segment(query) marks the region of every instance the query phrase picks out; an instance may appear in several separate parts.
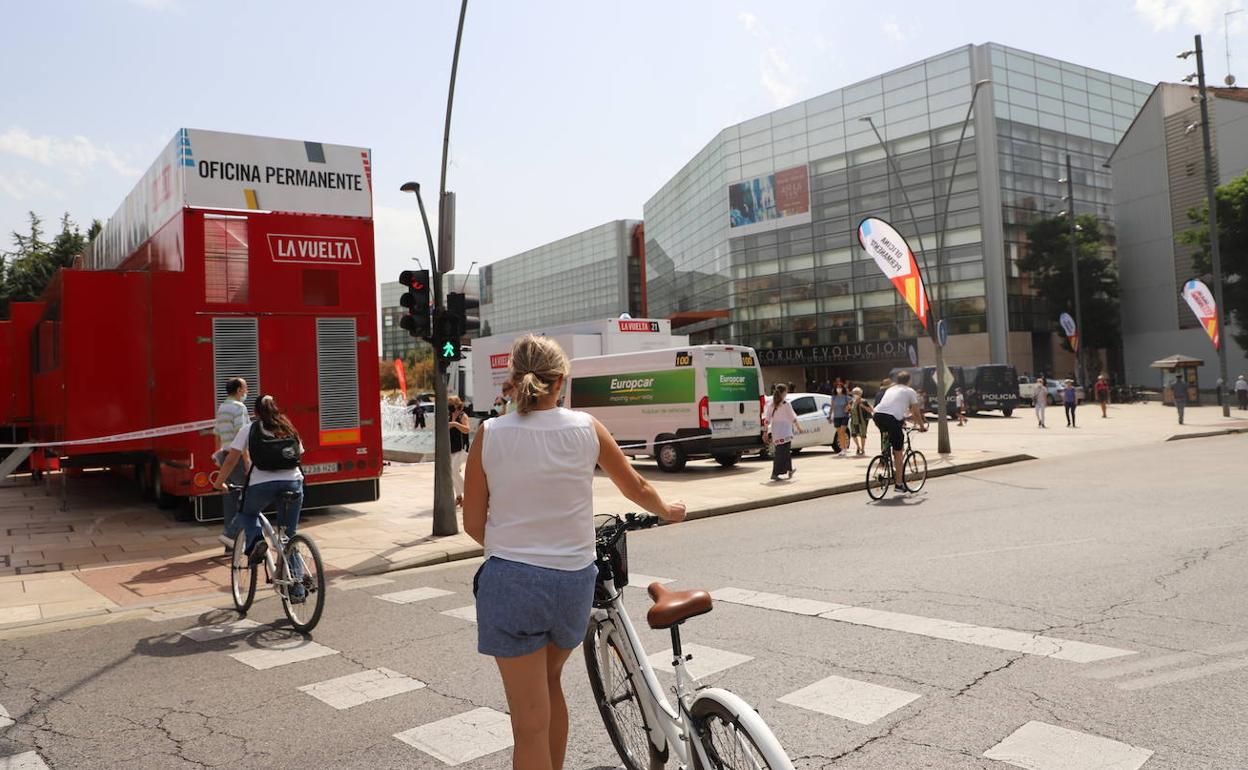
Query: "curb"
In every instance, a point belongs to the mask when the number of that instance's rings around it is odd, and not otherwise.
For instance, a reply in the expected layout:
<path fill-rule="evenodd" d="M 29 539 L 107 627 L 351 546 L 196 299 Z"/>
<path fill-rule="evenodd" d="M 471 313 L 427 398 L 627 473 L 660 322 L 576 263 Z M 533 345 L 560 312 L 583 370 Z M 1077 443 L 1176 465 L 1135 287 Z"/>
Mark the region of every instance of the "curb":
<path fill-rule="evenodd" d="M 1248 433 L 1248 428 L 1229 428 L 1212 431 L 1186 434 L 1179 434 L 1173 435 L 1166 439 L 1167 442 L 1173 441 L 1220 436 Z"/>

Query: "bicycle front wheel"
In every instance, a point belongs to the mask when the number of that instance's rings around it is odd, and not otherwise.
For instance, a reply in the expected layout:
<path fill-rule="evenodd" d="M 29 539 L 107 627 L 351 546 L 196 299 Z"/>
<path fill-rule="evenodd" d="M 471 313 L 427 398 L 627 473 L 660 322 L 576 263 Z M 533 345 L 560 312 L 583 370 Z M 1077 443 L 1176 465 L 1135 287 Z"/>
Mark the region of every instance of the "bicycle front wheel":
<path fill-rule="evenodd" d="M 867 471 L 866 484 L 868 494 L 872 500 L 879 500 L 885 497 L 892 482 L 892 474 L 891 469 L 884 457 L 880 455 L 873 458 L 869 464 Z"/>
<path fill-rule="evenodd" d="M 257 566 L 248 566 L 249 557 L 246 551 L 246 535 L 244 531 L 240 530 L 235 538 L 232 555 L 230 561 L 231 593 L 237 612 L 245 614 L 253 602 L 256 588 L 257 576 Z"/>
<path fill-rule="evenodd" d="M 793 765 L 770 729 L 755 711 L 735 696 L 723 691 L 702 691 L 694 702 L 690 711 L 696 741 L 705 757 L 695 756 L 695 767 L 705 770 L 735 770 L 739 768 L 778 770 L 793 770 Z"/>
<path fill-rule="evenodd" d="M 904 458 L 905 478 L 905 487 L 910 492 L 919 492 L 923 487 L 927 479 L 927 463 L 922 451 L 914 450 L 907 453 Z"/>
<path fill-rule="evenodd" d="M 315 542 L 300 533 L 292 536 L 284 549 L 285 571 L 292 583 L 280 591 L 284 612 L 294 627 L 302 633 L 310 632 L 320 620 L 325 602 L 325 580 L 322 559 Z"/>
<path fill-rule="evenodd" d="M 665 765 L 654 749 L 649 738 L 650 729 L 647 725 L 638 690 L 639 675 L 627 665 L 617 645 L 615 635 L 609 632 L 610 624 L 591 621 L 583 646 L 583 650 L 592 691 L 610 738 L 626 770 L 657 770 Z"/>

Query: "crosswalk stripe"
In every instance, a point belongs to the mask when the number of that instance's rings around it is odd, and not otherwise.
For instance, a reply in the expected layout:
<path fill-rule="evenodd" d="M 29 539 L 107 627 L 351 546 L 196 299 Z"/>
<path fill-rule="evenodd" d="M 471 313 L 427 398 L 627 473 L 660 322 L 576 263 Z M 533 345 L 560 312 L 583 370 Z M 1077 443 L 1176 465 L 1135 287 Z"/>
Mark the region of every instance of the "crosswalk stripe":
<path fill-rule="evenodd" d="M 513 742 L 510 719 L 507 715 L 489 708 L 483 707 L 397 733 L 393 736 L 448 765 L 455 766 L 511 747 Z"/>
<path fill-rule="evenodd" d="M 182 635 L 197 642 L 209 642 L 246 634 L 260 627 L 260 623 L 245 618 L 241 618 L 221 623 L 196 627 L 181 632 Z"/>
<path fill-rule="evenodd" d="M 26 751 L 18 754 L 0 757 L 0 770 L 49 770 L 48 766 L 36 751 Z"/>
<path fill-rule="evenodd" d="M 148 621 L 161 622 L 168 620 L 196 616 L 215 611 L 221 611 L 226 609 L 207 605 L 198 604 L 180 607 L 172 607 L 164 609 L 153 609 L 147 616 Z"/>
<path fill-rule="evenodd" d="M 1029 721 L 983 754 L 985 758 L 996 760 L 1030 770 L 1137 770 L 1152 756 L 1153 752 L 1111 739 L 1079 732 L 1037 721 Z"/>
<path fill-rule="evenodd" d="M 870 724 L 920 698 L 919 694 L 838 676 L 831 676 L 777 699 L 782 703 L 848 720 L 865 725 Z"/>
<path fill-rule="evenodd" d="M 377 668 L 314 683 L 296 688 L 340 711 L 369 702 L 424 688 L 426 683 L 386 668 Z"/>
<path fill-rule="evenodd" d="M 1192 680 L 1216 674 L 1248 668 L 1248 657 L 1232 659 L 1219 661 L 1166 673 L 1143 677 L 1116 684 L 1118 689 L 1130 691 L 1150 688 L 1156 686 Z"/>
<path fill-rule="evenodd" d="M 455 592 L 429 587 L 420 587 L 391 593 L 375 595 L 377 599 L 399 604 L 407 604 L 453 594 Z"/>
<path fill-rule="evenodd" d="M 232 658 L 257 670 L 263 670 L 302 661 L 338 654 L 338 651 L 301 637 L 276 641 L 260 641 L 263 647 L 230 654 Z"/>
<path fill-rule="evenodd" d="M 751 656 L 695 644 L 684 644 L 682 648 L 683 653 L 692 656 L 692 660 L 686 662 L 686 669 L 693 678 L 700 679 L 755 659 Z M 651 665 L 657 672 L 673 674 L 673 651 L 669 648 L 648 656 Z"/>
<path fill-rule="evenodd" d="M 816 616 L 840 609 L 848 609 L 848 605 L 838 604 L 755 591 L 732 587 L 715 590 L 712 595 L 714 600 L 804 615 Z"/>
<path fill-rule="evenodd" d="M 642 573 L 630 572 L 629 577 L 629 584 L 644 589 L 648 587 L 651 583 L 657 582 L 661 584 L 668 584 L 676 581 L 675 579 L 648 575 Z"/>
<path fill-rule="evenodd" d="M 380 576 L 367 576 L 363 577 L 345 577 L 336 579 L 330 583 L 330 587 L 336 588 L 342 590 L 353 590 L 380 585 L 394 583 L 393 579 Z"/>
<path fill-rule="evenodd" d="M 8 711 L 0 704 L 0 730 L 15 723 L 15 720 L 12 719 Z"/>
<path fill-rule="evenodd" d="M 1236 642 L 1189 651 L 1176 653 L 1114 665 L 1083 672 L 1081 676 L 1092 679 L 1110 679 L 1131 674 L 1145 672 L 1176 665 L 1192 662 L 1196 663 L 1205 661 L 1214 656 L 1248 651 L 1248 642 Z"/>
<path fill-rule="evenodd" d="M 475 604 L 444 611 L 441 614 L 461 619 L 471 623 L 477 623 L 477 614 Z"/>

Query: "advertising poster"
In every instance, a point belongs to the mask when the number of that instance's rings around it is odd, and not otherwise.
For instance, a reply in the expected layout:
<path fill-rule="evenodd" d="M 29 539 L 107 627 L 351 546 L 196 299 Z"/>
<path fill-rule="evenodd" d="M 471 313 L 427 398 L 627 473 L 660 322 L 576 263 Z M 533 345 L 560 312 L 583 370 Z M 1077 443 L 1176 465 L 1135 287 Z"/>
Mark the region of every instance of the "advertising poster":
<path fill-rule="evenodd" d="M 1062 313 L 1059 317 L 1059 322 L 1070 343 L 1073 352 L 1078 352 L 1079 344 L 1079 336 L 1075 321 L 1068 313 Z"/>
<path fill-rule="evenodd" d="M 706 368 L 708 401 L 717 402 L 757 401 L 759 397 L 758 374 L 755 368 Z"/>
<path fill-rule="evenodd" d="M 745 180 L 729 185 L 730 228 L 734 236 L 791 224 L 799 224 L 810 221 L 809 169 L 804 165 Z"/>
<path fill-rule="evenodd" d="M 919 319 L 925 330 L 928 326 L 928 302 L 921 274 L 914 254 L 903 237 L 886 221 L 872 216 L 862 220 L 858 228 L 858 238 L 863 248 L 874 260 L 877 266 L 889 279 Z"/>
<path fill-rule="evenodd" d="M 695 400 L 694 369 L 684 369 L 608 375 L 576 378 L 572 380 L 570 407 L 576 409 L 599 407 L 691 403 Z"/>
<path fill-rule="evenodd" d="M 1218 350 L 1220 345 L 1220 333 L 1215 300 L 1206 284 L 1199 280 L 1193 279 L 1185 283 L 1182 291 L 1182 295 L 1210 338 L 1215 349 Z"/>

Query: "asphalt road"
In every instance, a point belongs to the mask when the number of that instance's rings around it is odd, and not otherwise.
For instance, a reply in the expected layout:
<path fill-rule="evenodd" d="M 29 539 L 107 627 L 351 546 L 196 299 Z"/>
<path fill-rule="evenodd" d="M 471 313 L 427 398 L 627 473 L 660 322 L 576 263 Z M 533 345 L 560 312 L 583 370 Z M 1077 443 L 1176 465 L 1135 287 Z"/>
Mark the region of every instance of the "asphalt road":
<path fill-rule="evenodd" d="M 871 505 L 863 493 L 730 515 L 632 535 L 632 572 L 675 579 L 674 587 L 704 587 L 720 593 L 714 612 L 686 625 L 685 642 L 737 655 L 702 682 L 731 689 L 749 700 L 771 725 L 799 768 L 1009 767 L 994 757 L 1037 768 L 1242 768 L 1248 766 L 1248 618 L 1244 586 L 1248 553 L 1248 510 L 1243 491 L 1248 437 L 1231 435 L 1026 463 L 933 480 L 918 494 Z M 0 704 L 16 722 L 10 726 L 0 711 L 0 769 L 20 767 L 14 757 L 31 751 L 53 768 L 316 767 L 371 768 L 447 766 L 393 735 L 471 711 L 478 725 L 506 706 L 493 663 L 475 654 L 475 625 L 454 611 L 471 605 L 471 581 L 477 561 L 386 576 L 394 582 L 333 590 L 313 648 L 288 628 L 274 599 L 260 600 L 248 618 L 262 624 L 240 636 L 198 643 L 180 632 L 237 617 L 231 610 L 103 625 L 0 642 Z M 579 651 L 564 674 L 574 719 L 567 768 L 604 768 L 618 765 L 591 699 Z M 380 668 L 428 685 L 339 710 L 296 688 Z M 272 646 L 292 645 L 310 658 L 259 669 L 241 662 Z M 422 586 L 451 592 L 405 605 L 376 597 Z M 448 731 L 449 750 L 489 749 L 489 739 Z M 466 768 L 508 768 L 510 754 L 503 749 L 463 763 Z M 642 625 L 647 600 L 639 587 L 626 594 L 635 620 Z M 644 632 L 650 653 L 668 648 L 666 634 Z M 822 618 L 794 598 L 829 603 Z M 719 656 L 694 647 L 695 663 L 715 663 Z"/>

